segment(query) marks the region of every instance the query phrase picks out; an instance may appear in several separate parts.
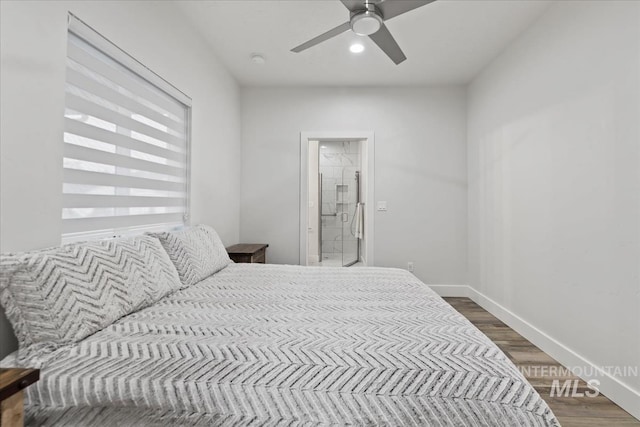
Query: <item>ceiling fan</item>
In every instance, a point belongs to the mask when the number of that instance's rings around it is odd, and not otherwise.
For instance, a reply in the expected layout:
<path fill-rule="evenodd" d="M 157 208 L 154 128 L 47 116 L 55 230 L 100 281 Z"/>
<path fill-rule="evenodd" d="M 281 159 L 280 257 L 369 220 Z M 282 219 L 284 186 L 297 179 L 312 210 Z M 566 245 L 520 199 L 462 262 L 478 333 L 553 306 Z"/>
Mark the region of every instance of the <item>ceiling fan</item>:
<path fill-rule="evenodd" d="M 428 4 L 436 0 L 340 0 L 350 13 L 350 20 L 290 50 L 298 53 L 349 30 L 361 36 L 368 36 L 377 46 L 381 48 L 396 65 L 404 61 L 406 57 L 386 26 L 384 22 L 397 16 Z"/>

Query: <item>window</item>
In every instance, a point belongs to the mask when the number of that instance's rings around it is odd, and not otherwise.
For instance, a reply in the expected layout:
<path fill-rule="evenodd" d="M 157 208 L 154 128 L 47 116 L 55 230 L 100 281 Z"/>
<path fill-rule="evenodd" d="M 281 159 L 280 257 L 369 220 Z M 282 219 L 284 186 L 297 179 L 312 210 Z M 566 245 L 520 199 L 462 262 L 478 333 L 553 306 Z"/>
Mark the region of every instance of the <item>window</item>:
<path fill-rule="evenodd" d="M 181 92 L 100 35 L 74 16 L 69 15 L 64 136 L 62 229 L 64 242 L 166 229 L 184 224 L 188 220 L 190 99 Z"/>

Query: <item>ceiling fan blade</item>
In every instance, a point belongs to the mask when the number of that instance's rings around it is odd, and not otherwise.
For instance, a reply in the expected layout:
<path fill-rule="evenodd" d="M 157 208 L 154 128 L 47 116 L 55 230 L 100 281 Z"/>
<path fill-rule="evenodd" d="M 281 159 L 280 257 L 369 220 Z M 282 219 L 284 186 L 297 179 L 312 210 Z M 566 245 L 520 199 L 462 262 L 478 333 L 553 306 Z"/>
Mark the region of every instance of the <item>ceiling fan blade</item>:
<path fill-rule="evenodd" d="M 340 34 L 350 29 L 350 23 L 346 22 L 306 42 L 290 50 L 297 53 L 307 49 L 327 40 Z"/>
<path fill-rule="evenodd" d="M 364 0 L 341 0 L 341 1 L 344 5 L 350 12 L 354 12 L 358 10 L 362 10 L 366 9 Z"/>
<path fill-rule="evenodd" d="M 385 21 L 392 18 L 423 6 L 424 6 L 436 0 L 385 0 L 375 5 L 380 10 Z"/>
<path fill-rule="evenodd" d="M 386 26 L 382 24 L 381 28 L 375 33 L 369 36 L 371 40 L 383 50 L 396 65 L 406 60 L 406 57 L 401 49 L 391 34 Z"/>

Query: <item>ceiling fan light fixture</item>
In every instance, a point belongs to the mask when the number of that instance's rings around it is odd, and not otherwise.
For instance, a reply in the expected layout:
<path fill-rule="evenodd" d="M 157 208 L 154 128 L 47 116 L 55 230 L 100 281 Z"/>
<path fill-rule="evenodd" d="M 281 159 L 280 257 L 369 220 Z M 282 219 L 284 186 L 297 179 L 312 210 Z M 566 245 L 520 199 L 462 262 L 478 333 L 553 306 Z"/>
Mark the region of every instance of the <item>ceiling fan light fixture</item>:
<path fill-rule="evenodd" d="M 352 16 L 350 23 L 352 31 L 361 36 L 368 36 L 377 32 L 381 28 L 383 21 L 382 17 L 373 10 L 365 10 Z"/>
<path fill-rule="evenodd" d="M 353 43 L 349 48 L 352 53 L 360 53 L 364 51 L 364 45 L 363 45 L 360 43 Z"/>

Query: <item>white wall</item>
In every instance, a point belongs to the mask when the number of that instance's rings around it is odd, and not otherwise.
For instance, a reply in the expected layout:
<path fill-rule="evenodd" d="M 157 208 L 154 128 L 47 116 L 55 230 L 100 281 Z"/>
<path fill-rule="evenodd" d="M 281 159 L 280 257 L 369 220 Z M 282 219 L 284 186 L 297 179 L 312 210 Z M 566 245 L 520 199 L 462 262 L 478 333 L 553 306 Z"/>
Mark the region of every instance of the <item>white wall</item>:
<path fill-rule="evenodd" d="M 578 360 L 598 366 L 638 366 L 640 362 L 640 73 L 640 2 L 557 2 L 473 82 L 469 90 L 468 124 L 469 196 L 469 283 L 474 289 L 499 304 L 557 343 L 543 348 L 570 367 Z M 640 418 L 640 377 L 605 378 L 602 391 Z"/>
<path fill-rule="evenodd" d="M 1 56 L 0 91 L 2 112 L 0 126 L 0 250 L 4 252 L 26 250 L 60 244 L 64 92 L 66 49 L 67 15 L 70 11 L 143 63 L 193 98 L 192 137 L 192 191 L 191 210 L 193 223 L 209 223 L 217 229 L 226 244 L 237 243 L 239 236 L 240 122 L 239 91 L 237 83 L 213 56 L 209 47 L 167 3 L 140 1 L 115 2 L 1 1 L 1 11 Z M 2 317 L 0 324 L 0 356 L 6 354 L 15 344 L 7 340 L 7 321 Z"/>
<path fill-rule="evenodd" d="M 300 132 L 375 131 L 375 184 L 376 200 L 387 200 L 389 211 L 376 213 L 374 242 L 375 265 L 406 268 L 407 261 L 414 261 L 416 275 L 428 283 L 466 284 L 466 109 L 464 88 L 431 88 L 242 88 L 242 139 L 241 240 L 269 243 L 269 262 L 299 264 L 299 208 Z"/>

